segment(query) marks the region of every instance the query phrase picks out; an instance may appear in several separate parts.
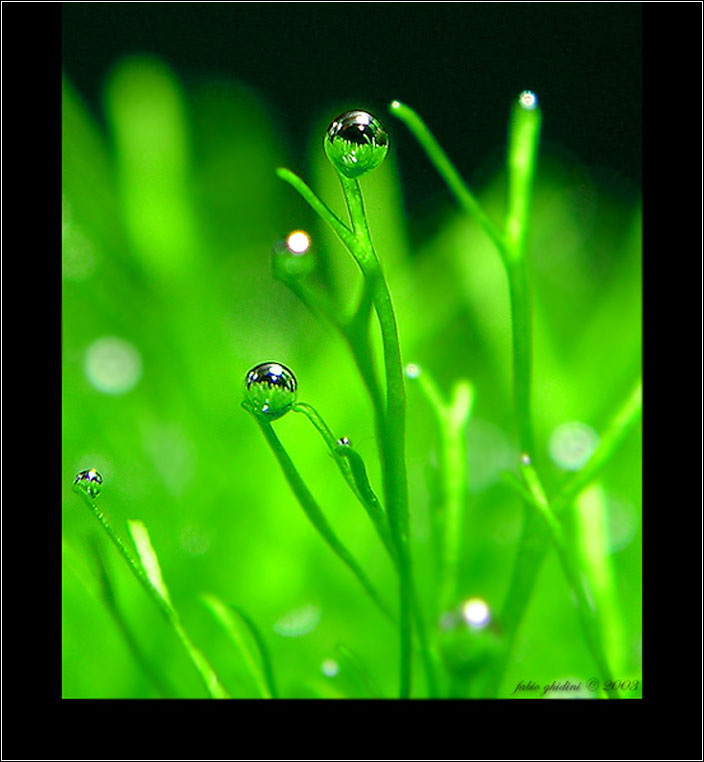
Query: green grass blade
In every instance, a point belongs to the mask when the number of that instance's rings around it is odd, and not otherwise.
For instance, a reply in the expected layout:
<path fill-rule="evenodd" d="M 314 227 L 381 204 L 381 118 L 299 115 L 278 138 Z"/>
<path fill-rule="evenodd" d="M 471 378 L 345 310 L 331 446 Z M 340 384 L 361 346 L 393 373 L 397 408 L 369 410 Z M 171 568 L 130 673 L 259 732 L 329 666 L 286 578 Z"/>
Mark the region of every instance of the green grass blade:
<path fill-rule="evenodd" d="M 508 207 L 505 226 L 508 261 L 512 262 L 524 258 L 525 248 L 530 219 L 529 212 L 536 165 L 541 123 L 541 109 L 536 105 L 531 108 L 525 108 L 519 99 L 512 108 L 508 158 Z"/>
<path fill-rule="evenodd" d="M 161 571 L 157 556 L 151 543 L 147 528 L 143 522 L 136 520 L 128 520 L 128 529 L 135 545 L 143 569 L 152 585 L 168 605 L 171 606 L 170 596 L 165 584 Z"/>
<path fill-rule="evenodd" d="M 132 628 L 126 619 L 118 604 L 116 592 L 109 573 L 106 562 L 98 545 L 96 537 L 93 548 L 99 572 L 100 594 L 118 629 L 122 635 L 128 648 L 139 666 L 162 697 L 173 697 L 177 694 L 168 683 L 155 669 L 141 648 L 135 636 Z"/>
<path fill-rule="evenodd" d="M 130 522 L 130 532 L 139 539 L 137 550 L 145 555 L 151 578 L 140 562 L 134 559 L 129 551 L 106 518 L 89 495 L 81 491 L 80 493 L 116 548 L 148 595 L 160 610 L 174 629 L 201 676 L 208 692 L 212 698 L 226 698 L 230 697 L 214 671 L 205 658 L 192 642 L 182 626 L 178 614 L 171 604 L 168 595 L 165 597 L 155 585 L 152 578 L 165 589 L 156 554 L 151 544 L 146 527 L 140 522 Z"/>
<path fill-rule="evenodd" d="M 640 421 L 642 413 L 642 382 L 639 380 L 620 408 L 614 415 L 601 436 L 597 448 L 582 469 L 575 473 L 566 483 L 552 501 L 558 513 L 570 504 L 598 475 L 628 435 Z"/>
<path fill-rule="evenodd" d="M 262 698 L 277 698 L 270 658 L 266 645 L 258 629 L 252 620 L 239 609 L 225 603 L 215 595 L 205 594 L 202 599 L 212 613 L 224 628 L 230 639 L 242 657 L 244 663 Z M 259 653 L 259 663 L 242 630 L 243 623 L 253 638 Z"/>
<path fill-rule="evenodd" d="M 484 212 L 478 201 L 423 120 L 415 111 L 408 106 L 397 101 L 393 101 L 388 108 L 390 112 L 404 122 L 426 153 L 431 162 L 448 186 L 462 208 L 478 222 L 503 256 L 505 248 L 504 237 L 500 230 Z"/>
<path fill-rule="evenodd" d="M 278 168 L 276 172 L 279 178 L 291 185 L 321 218 L 328 223 L 346 247 L 349 248 L 353 246 L 353 235 L 351 230 L 314 192 L 305 182 L 294 173 L 285 168 Z"/>
<path fill-rule="evenodd" d="M 168 612 L 167 617 L 199 673 L 208 691 L 212 698 L 231 698 L 228 694 L 214 670 L 205 657 L 195 645 L 185 630 L 178 614 L 171 602 L 170 597 L 162 576 L 157 556 L 150 539 L 148 531 L 145 524 L 138 520 L 128 520 L 128 528 L 135 544 L 144 572 L 153 592 L 152 597 L 156 594 L 163 603 L 163 608 Z"/>
<path fill-rule="evenodd" d="M 621 607 L 619 600 L 613 558 L 608 547 L 608 520 L 606 494 L 597 482 L 584 490 L 574 502 L 573 509 L 575 520 L 576 551 L 580 568 L 584 570 L 597 610 L 600 614 L 598 624 L 606 656 L 615 675 L 626 675 L 627 663 L 627 645 L 625 641 L 625 629 Z"/>
<path fill-rule="evenodd" d="M 462 527 L 468 479 L 466 449 L 466 433 L 474 402 L 474 389 L 467 380 L 456 381 L 450 402 L 445 401 L 435 381 L 427 370 L 412 365 L 407 367 L 406 374 L 409 378 L 416 380 L 435 417 L 440 437 L 441 499 L 440 578 L 439 613 L 450 610 L 456 603 L 458 570 L 461 550 Z"/>
<path fill-rule="evenodd" d="M 322 510 L 306 485 L 279 439 L 270 424 L 253 415 L 277 460 L 290 487 L 311 523 L 334 552 L 351 570 L 375 604 L 391 621 L 395 621 L 393 614 L 370 581 L 360 565 L 348 549 L 339 539 L 327 521 Z"/>

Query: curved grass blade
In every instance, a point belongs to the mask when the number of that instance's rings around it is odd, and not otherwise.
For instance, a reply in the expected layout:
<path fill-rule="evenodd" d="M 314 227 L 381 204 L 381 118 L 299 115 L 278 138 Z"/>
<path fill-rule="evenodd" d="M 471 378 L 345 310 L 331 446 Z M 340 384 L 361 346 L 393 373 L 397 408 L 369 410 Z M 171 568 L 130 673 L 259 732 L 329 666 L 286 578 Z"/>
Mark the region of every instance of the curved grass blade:
<path fill-rule="evenodd" d="M 157 556 L 152 545 L 147 529 L 143 522 L 136 520 L 128 520 L 128 528 L 135 544 L 140 561 L 151 591 L 151 597 L 157 596 L 162 603 L 161 607 L 165 612 L 169 621 L 198 671 L 208 691 L 212 698 L 231 698 L 214 670 L 205 657 L 195 645 L 181 623 L 180 617 L 171 602 L 169 593 L 163 580 Z"/>
<path fill-rule="evenodd" d="M 306 485 L 272 427 L 268 422 L 263 420 L 252 414 L 277 459 L 284 475 L 299 503 L 315 528 L 337 556 L 348 566 L 370 597 L 378 607 L 391 621 L 395 621 L 395 617 L 367 577 L 361 566 L 347 548 L 339 539 L 327 521 L 322 510 Z"/>
<path fill-rule="evenodd" d="M 247 669 L 255 684 L 262 698 L 278 698 L 274 678 L 272 664 L 268 649 L 261 633 L 252 619 L 239 608 L 231 604 L 227 604 L 215 595 L 205 594 L 201 598 L 224 628 L 233 644 L 240 653 Z M 243 626 L 248 630 L 257 648 L 259 659 L 255 656 L 247 638 L 242 631 Z"/>
<path fill-rule="evenodd" d="M 182 625 L 178 614 L 171 604 L 167 593 L 166 598 L 154 583 L 141 563 L 135 559 L 102 512 L 97 507 L 92 497 L 82 490 L 80 493 L 95 516 L 140 584 L 174 629 L 204 682 L 207 691 L 212 698 L 231 698 L 227 692 L 211 666 L 189 638 Z M 138 555 L 145 554 L 151 575 L 162 590 L 166 590 L 160 571 L 156 554 L 151 545 L 146 527 L 141 522 L 133 521 L 129 523 L 130 532 L 136 540 Z"/>

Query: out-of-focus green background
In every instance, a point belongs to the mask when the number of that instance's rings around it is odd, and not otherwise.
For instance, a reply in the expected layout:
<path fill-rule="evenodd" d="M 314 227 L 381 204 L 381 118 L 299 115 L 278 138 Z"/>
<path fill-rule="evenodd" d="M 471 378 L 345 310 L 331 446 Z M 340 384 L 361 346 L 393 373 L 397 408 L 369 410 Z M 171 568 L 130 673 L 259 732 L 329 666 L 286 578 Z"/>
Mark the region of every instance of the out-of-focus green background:
<path fill-rule="evenodd" d="M 427 367 L 447 393 L 454 379 L 468 377 L 476 387 L 476 408 L 468 433 L 469 484 L 461 577 L 463 596 L 479 596 L 500 609 L 512 569 L 521 522 L 521 503 L 499 476 L 516 462 L 507 288 L 498 258 L 484 234 L 460 213 L 403 127 L 384 111 L 396 97 L 418 108 L 496 220 L 501 218 L 506 193 L 502 167 L 510 102 L 526 86 L 538 91 L 544 109 L 544 140 L 533 207 L 529 273 L 534 292 L 536 429 L 547 487 L 554 491 L 583 461 L 640 373 L 640 10 L 638 6 L 517 4 L 382 4 L 373 25 L 354 4 L 317 8 L 312 4 L 68 4 L 64 4 L 62 219 L 63 335 L 63 695 L 67 697 L 198 697 L 206 694 L 180 645 L 70 486 L 77 470 L 96 466 L 106 480 L 99 505 L 124 538 L 127 518 L 146 522 L 183 624 L 236 697 L 258 695 L 240 659 L 199 596 L 212 592 L 243 607 L 259 624 L 270 646 L 281 694 L 289 697 L 396 695 L 398 638 L 304 518 L 253 421 L 240 407 L 242 381 L 248 369 L 264 359 L 285 362 L 298 376 L 301 400 L 313 403 L 336 433 L 351 438 L 378 483 L 372 415 L 344 344 L 271 276 L 270 248 L 293 228 L 305 228 L 338 293 L 353 292 L 357 275 L 341 248 L 273 169 L 283 165 L 301 174 L 334 209 L 344 212 L 339 187 L 320 147 L 324 127 L 343 109 L 366 106 L 386 122 L 393 145 L 386 163 L 362 183 L 375 244 L 386 269 L 398 314 L 403 359 Z M 615 678 L 640 677 L 640 436 L 637 430 L 617 453 L 590 497 L 606 515 L 607 582 L 618 605 L 607 626 L 617 659 Z M 594 671 L 562 571 L 551 553 L 541 573 L 504 685 L 508 693 L 520 681 L 586 680 Z M 318 436 L 301 416 L 288 415 L 274 426 L 332 523 L 391 601 L 394 577 L 366 517 L 340 478 Z M 431 605 L 435 569 L 430 533 L 438 463 L 437 433 L 426 403 L 414 387 L 408 389 L 408 457 L 414 544 L 422 596 Z M 121 618 L 104 605 L 96 553 L 109 573 Z M 360 657 L 373 686 L 340 656 L 340 642 Z"/>

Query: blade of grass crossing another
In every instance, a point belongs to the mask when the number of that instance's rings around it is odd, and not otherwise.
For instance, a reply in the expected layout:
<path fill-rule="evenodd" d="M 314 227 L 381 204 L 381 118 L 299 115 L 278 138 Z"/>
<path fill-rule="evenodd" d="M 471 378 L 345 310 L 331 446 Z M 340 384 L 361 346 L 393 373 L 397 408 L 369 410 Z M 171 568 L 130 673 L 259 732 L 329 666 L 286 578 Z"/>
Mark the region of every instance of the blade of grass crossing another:
<path fill-rule="evenodd" d="M 195 645 L 181 623 L 180 617 L 171 602 L 169 593 L 163 580 L 157 555 L 151 543 L 148 531 L 143 522 L 136 520 L 128 520 L 128 528 L 136 547 L 142 569 L 150 586 L 152 597 L 157 596 L 162 603 L 161 607 L 165 612 L 169 621 L 195 666 L 212 698 L 231 698 L 210 664 L 205 657 Z"/>

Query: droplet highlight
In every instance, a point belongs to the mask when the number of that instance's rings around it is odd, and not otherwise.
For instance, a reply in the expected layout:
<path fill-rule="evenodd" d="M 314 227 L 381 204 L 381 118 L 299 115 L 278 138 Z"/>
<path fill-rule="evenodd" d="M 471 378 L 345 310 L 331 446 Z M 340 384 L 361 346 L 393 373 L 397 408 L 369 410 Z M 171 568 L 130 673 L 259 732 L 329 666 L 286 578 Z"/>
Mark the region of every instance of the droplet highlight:
<path fill-rule="evenodd" d="M 243 404 L 251 412 L 264 420 L 271 421 L 278 419 L 287 413 L 296 402 L 297 392 L 297 381 L 292 371 L 283 364 L 275 362 L 265 362 L 254 367 L 247 374 L 245 382 L 245 394 Z"/>
<path fill-rule="evenodd" d="M 351 443 L 349 438 L 343 436 L 337 440 L 337 444 L 343 446 L 351 446 Z"/>
<path fill-rule="evenodd" d="M 533 110 L 538 107 L 539 102 L 536 94 L 532 91 L 528 90 L 523 90 L 519 96 L 518 101 L 520 107 L 526 110 Z"/>
<path fill-rule="evenodd" d="M 352 110 L 342 114 L 332 121 L 327 130 L 324 141 L 324 149 L 327 156 L 337 171 L 349 178 L 357 178 L 378 167 L 386 157 L 389 145 L 389 136 L 381 121 L 369 112 L 361 110 Z"/>
<path fill-rule="evenodd" d="M 89 469 L 80 471 L 76 476 L 74 480 L 73 485 L 75 491 L 84 493 L 94 500 L 101 492 L 103 481 L 103 476 L 94 468 Z"/>

